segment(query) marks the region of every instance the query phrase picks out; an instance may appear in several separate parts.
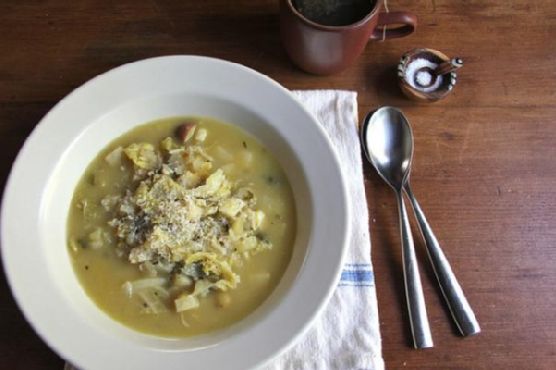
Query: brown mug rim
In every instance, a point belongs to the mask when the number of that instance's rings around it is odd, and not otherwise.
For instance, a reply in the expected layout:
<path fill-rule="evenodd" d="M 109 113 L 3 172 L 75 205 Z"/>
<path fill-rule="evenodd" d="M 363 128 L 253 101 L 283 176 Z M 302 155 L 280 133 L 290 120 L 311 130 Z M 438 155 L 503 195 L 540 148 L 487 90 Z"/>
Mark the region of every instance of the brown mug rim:
<path fill-rule="evenodd" d="M 314 22 L 307 18 L 294 7 L 291 0 L 285 0 L 289 8 L 295 16 L 302 20 L 302 21 L 308 25 L 321 30 L 334 31 L 352 29 L 360 27 L 367 23 L 369 19 L 373 17 L 377 13 L 379 8 L 379 4 L 383 0 L 376 0 L 373 8 L 365 17 L 358 21 L 354 23 L 346 25 L 338 26 L 329 26 Z"/>

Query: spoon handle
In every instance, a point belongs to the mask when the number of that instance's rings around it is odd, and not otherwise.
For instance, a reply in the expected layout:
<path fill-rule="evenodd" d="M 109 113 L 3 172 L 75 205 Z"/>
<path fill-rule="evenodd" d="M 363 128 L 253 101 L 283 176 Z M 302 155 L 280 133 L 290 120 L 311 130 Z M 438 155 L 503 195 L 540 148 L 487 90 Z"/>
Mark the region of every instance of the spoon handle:
<path fill-rule="evenodd" d="M 446 62 L 444 62 L 438 65 L 434 71 L 435 75 L 439 76 L 440 75 L 444 75 L 452 72 L 462 67 L 463 66 L 463 62 L 461 58 L 457 57 L 450 60 Z"/>
<path fill-rule="evenodd" d="M 410 321 L 415 348 L 426 348 L 433 347 L 433 343 L 426 311 L 425 303 L 414 247 L 413 239 L 406 209 L 401 191 L 396 191 L 399 214 L 401 233 L 404 281 L 405 283 L 405 289 Z"/>
<path fill-rule="evenodd" d="M 476 334 L 480 332 L 480 327 L 474 313 L 465 296 L 462 289 L 457 280 L 446 257 L 441 248 L 438 241 L 426 219 L 425 215 L 414 196 L 410 187 L 409 182 L 406 182 L 404 188 L 411 202 L 422 234 L 425 242 L 428 255 L 442 292 L 450 310 L 453 318 L 460 331 L 464 336 Z"/>

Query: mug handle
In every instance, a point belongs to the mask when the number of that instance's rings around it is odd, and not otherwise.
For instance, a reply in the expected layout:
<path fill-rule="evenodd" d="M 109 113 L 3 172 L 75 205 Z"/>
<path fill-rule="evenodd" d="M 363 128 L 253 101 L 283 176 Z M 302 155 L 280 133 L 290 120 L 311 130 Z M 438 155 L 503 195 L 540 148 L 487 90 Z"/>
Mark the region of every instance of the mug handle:
<path fill-rule="evenodd" d="M 377 26 L 371 35 L 370 40 L 379 40 L 397 38 L 405 37 L 413 33 L 417 25 L 417 17 L 412 13 L 401 11 L 396 12 L 390 12 L 386 13 L 384 12 L 379 14 Z M 384 32 L 384 27 L 389 25 L 402 25 L 399 27 L 388 29 Z"/>

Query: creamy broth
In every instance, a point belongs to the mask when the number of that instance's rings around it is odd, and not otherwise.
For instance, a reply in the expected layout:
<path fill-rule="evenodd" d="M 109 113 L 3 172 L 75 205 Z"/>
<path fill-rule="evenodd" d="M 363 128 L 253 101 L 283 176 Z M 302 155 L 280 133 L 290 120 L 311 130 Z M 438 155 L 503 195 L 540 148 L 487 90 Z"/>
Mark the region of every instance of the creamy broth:
<path fill-rule="evenodd" d="M 75 272 L 86 293 L 100 308 L 114 319 L 133 329 L 146 333 L 166 337 L 182 337 L 204 333 L 227 326 L 242 319 L 260 305 L 270 294 L 279 282 L 290 260 L 296 225 L 293 195 L 287 178 L 276 159 L 254 138 L 237 127 L 204 117 L 177 117 L 155 121 L 137 127 L 116 139 L 100 152 L 87 168 L 76 188 L 69 213 L 68 224 L 69 251 Z M 206 139 L 197 143 L 212 159 L 212 173 L 220 168 L 235 188 L 246 186 L 251 190 L 255 197 L 254 209 L 264 212 L 264 218 L 257 231 L 257 238 L 264 238 L 265 245 L 270 247 L 247 256 L 244 262 L 232 265 L 232 269 L 239 277 L 239 282 L 235 288 L 222 291 L 213 288 L 204 297 L 198 296 L 198 308 L 177 312 L 174 307 L 174 300 L 181 291 L 173 289 L 159 297 L 164 306 L 160 313 L 147 312 L 144 300 L 140 296 L 126 294 L 123 286 L 128 282 L 153 278 L 153 272 L 138 268 L 139 264 L 131 262 L 118 247 L 118 238 L 110 222 L 114 219 L 116 210 L 103 207 L 102 200 L 112 196 L 122 196 L 128 190 L 135 191 L 138 181 L 133 179 L 133 163 L 123 155 L 117 166 L 106 160 L 119 147 L 125 148 L 134 143 L 149 143 L 158 149 L 162 140 L 167 137 L 175 137 L 176 128 L 183 122 L 194 122 L 198 133 L 202 129 L 207 133 Z M 100 243 L 91 244 L 91 233 L 100 232 L 104 237 Z M 168 289 L 166 282 L 163 288 Z"/>

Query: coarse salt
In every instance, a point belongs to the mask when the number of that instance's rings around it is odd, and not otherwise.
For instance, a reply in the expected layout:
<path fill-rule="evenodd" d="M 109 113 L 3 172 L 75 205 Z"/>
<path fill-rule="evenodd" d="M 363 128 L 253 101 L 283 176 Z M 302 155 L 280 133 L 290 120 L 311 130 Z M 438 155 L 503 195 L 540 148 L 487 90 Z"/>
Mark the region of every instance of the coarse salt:
<path fill-rule="evenodd" d="M 427 86 L 431 84 L 433 76 L 427 71 L 421 71 L 417 73 L 415 79 L 416 77 L 417 83 L 421 86 Z"/>
<path fill-rule="evenodd" d="M 422 92 L 431 92 L 439 88 L 443 81 L 443 76 L 440 75 L 435 78 L 430 72 L 421 70 L 423 68 L 429 68 L 433 70 L 437 68 L 438 64 L 423 58 L 418 58 L 407 64 L 404 73 L 404 78 L 411 87 Z"/>

